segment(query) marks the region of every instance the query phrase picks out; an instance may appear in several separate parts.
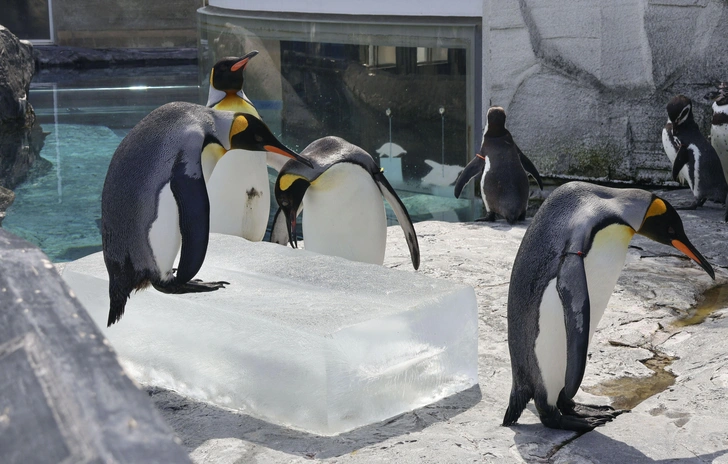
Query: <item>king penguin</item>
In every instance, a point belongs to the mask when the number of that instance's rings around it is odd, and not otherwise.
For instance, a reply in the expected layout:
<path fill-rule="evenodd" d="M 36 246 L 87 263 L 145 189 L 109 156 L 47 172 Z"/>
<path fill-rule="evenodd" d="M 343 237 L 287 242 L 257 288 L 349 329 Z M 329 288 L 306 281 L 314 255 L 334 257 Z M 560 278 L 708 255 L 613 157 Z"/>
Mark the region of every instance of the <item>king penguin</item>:
<path fill-rule="evenodd" d="M 280 207 L 274 222 L 271 241 L 281 243 L 289 242 L 292 247 L 297 247 L 296 232 L 296 215 L 303 210 L 303 234 L 307 250 L 367 263 L 383 264 L 386 244 L 387 226 L 383 196 L 391 206 L 405 235 L 414 268 L 418 269 L 420 261 L 419 246 L 414 227 L 406 208 L 369 153 L 341 138 L 330 136 L 315 140 L 300 153 L 312 162 L 313 169 L 291 160 L 283 166 L 275 183 L 275 197 Z M 286 228 L 279 225 L 285 220 Z"/>
<path fill-rule="evenodd" d="M 728 192 L 728 187 L 719 158 L 715 150 L 701 133 L 699 128 L 693 117 L 692 102 L 687 96 L 677 95 L 670 100 L 667 105 L 668 121 L 663 131 L 663 146 L 668 157 L 672 163 L 672 176 L 674 180 L 686 179 L 696 201 L 687 208 L 692 209 L 703 205 L 706 200 L 725 203 Z"/>
<path fill-rule="evenodd" d="M 139 122 L 121 142 L 111 159 L 102 192 L 102 216 L 101 223 L 103 255 L 109 276 L 110 308 L 108 326 L 122 318 L 126 302 L 131 292 L 152 285 L 161 292 L 172 293 L 205 292 L 221 288 L 226 282 L 201 282 L 192 280 L 202 265 L 208 244 L 210 207 L 201 162 L 202 154 L 208 151 L 226 151 L 232 148 L 270 152 L 311 164 L 281 144 L 262 121 L 252 115 L 215 110 L 191 103 L 175 102 L 157 108 Z M 175 274 L 172 267 L 181 246 L 180 260 Z"/>
<path fill-rule="evenodd" d="M 536 168 L 515 143 L 510 133 L 505 127 L 506 114 L 502 107 L 491 107 L 488 112 L 480 150 L 456 179 L 454 193 L 456 198 L 460 196 L 462 190 L 473 177 L 480 176 L 480 192 L 486 211 L 486 216 L 480 220 L 494 221 L 497 214 L 505 218 L 509 225 L 525 219 L 529 195 L 529 185 L 528 174 L 532 175 L 542 190 L 542 181 Z"/>
<path fill-rule="evenodd" d="M 713 113 L 711 123 L 711 143 L 719 158 L 723 169 L 724 177 L 728 183 L 728 82 L 723 82 L 718 86 L 717 90 L 711 92 L 706 95 L 706 99 L 713 101 L 712 106 Z M 724 219 L 728 222 L 728 205 L 727 203 L 726 215 Z"/>
<path fill-rule="evenodd" d="M 270 184 L 267 167 L 268 161 L 279 158 L 274 153 L 269 158 L 265 152 L 248 152 L 222 158 L 222 153 L 211 153 L 203 157 L 203 173 L 208 186 L 208 193 L 210 201 L 210 231 L 243 237 L 251 241 L 260 241 L 265 234 L 270 213 Z M 259 51 L 252 51 L 241 58 L 229 57 L 219 60 L 211 69 L 207 106 L 219 110 L 234 111 L 252 115 L 260 119 L 259 113 L 243 91 L 244 71 L 250 59 L 257 55 Z M 283 166 L 285 160 L 276 165 Z"/>
<path fill-rule="evenodd" d="M 586 365 L 589 342 L 606 307 L 625 261 L 629 242 L 635 233 L 674 247 L 696 262 L 714 279 L 714 270 L 687 238 L 679 215 L 668 202 L 644 190 L 609 188 L 582 182 L 570 182 L 556 189 L 541 206 L 525 234 L 515 259 L 511 275 L 507 309 L 508 339 L 512 370 L 512 386 L 509 405 L 503 421 L 504 426 L 515 424 L 529 400 L 533 398 L 541 421 L 546 427 L 584 432 L 611 420 L 623 411 L 616 411 L 608 406 L 577 405 L 573 399 L 582 381 Z"/>

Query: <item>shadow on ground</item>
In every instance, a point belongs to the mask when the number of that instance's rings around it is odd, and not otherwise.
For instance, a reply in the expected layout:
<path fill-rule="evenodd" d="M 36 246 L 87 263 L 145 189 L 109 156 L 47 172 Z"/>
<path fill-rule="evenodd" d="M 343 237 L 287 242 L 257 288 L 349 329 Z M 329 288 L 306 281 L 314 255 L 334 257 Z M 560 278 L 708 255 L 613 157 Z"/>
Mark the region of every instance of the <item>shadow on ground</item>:
<path fill-rule="evenodd" d="M 147 391 L 157 408 L 182 441 L 190 453 L 209 439 L 236 438 L 294 455 L 320 459 L 342 456 L 361 448 L 382 442 L 391 438 L 422 430 L 437 422 L 447 421 L 479 403 L 483 395 L 478 384 L 468 389 L 429 405 L 384 421 L 363 427 L 332 437 L 321 436 L 287 428 L 238 412 L 184 397 L 172 391 L 154 387 L 147 387 Z"/>

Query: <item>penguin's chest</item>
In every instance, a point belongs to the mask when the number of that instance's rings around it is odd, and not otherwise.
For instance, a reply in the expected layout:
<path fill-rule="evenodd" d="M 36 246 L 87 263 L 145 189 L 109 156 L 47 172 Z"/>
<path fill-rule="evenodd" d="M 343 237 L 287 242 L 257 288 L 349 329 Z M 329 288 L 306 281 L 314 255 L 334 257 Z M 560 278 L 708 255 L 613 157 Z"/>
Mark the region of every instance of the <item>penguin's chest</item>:
<path fill-rule="evenodd" d="M 662 136 L 663 147 L 666 154 L 669 159 L 672 167 L 674 162 L 677 155 L 677 151 L 674 146 L 671 140 L 667 129 L 663 129 Z M 689 175 L 688 171 L 688 167 L 687 165 L 680 169 L 678 176 L 678 181 L 682 184 L 688 183 L 689 187 L 690 187 L 692 191 L 692 182 Z"/>
<path fill-rule="evenodd" d="M 633 229 L 625 225 L 613 224 L 602 229 L 595 235 L 591 248 L 584 258 L 584 265 L 590 305 L 590 326 L 589 339 L 590 341 L 602 316 L 618 279 L 625 261 L 629 242 L 634 234 Z M 543 383 L 546 388 L 548 402 L 555 405 L 560 391 L 564 387 L 567 362 L 567 354 L 566 331 L 564 319 L 566 310 L 560 298 L 556 286 L 557 278 L 552 278 L 544 292 L 539 309 L 539 331 L 534 348 Z"/>
<path fill-rule="evenodd" d="M 303 224 L 304 246 L 307 250 L 363 262 L 383 264 L 386 241 L 386 219 L 382 195 L 371 176 L 363 167 L 350 163 L 337 163 L 331 167 L 311 184 L 303 199 Z"/>

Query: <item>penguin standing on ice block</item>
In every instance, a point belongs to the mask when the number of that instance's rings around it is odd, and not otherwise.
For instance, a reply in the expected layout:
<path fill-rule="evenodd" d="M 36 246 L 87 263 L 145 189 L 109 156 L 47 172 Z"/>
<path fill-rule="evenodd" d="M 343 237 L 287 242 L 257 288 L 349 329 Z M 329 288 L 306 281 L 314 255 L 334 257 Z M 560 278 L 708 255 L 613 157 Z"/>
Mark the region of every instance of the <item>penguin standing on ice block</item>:
<path fill-rule="evenodd" d="M 701 133 L 699 128 L 693 117 L 692 108 L 692 102 L 687 96 L 677 95 L 670 100 L 667 105 L 668 121 L 663 131 L 663 146 L 668 157 L 672 163 L 672 176 L 674 180 L 685 179 L 694 195 L 695 201 L 685 209 L 693 209 L 703 205 L 706 200 L 725 203 L 728 192 L 728 185 L 723 174 L 723 169 L 715 150 Z"/>
<path fill-rule="evenodd" d="M 167 293 L 207 292 L 221 288 L 226 282 L 201 282 L 192 280 L 202 265 L 207 249 L 209 230 L 209 202 L 200 158 L 210 151 L 223 152 L 233 148 L 268 152 L 310 163 L 281 144 L 262 121 L 251 115 L 215 110 L 191 103 L 174 102 L 154 110 L 137 124 L 120 143 L 111 160 L 102 192 L 102 249 L 109 276 L 110 311 L 107 324 L 112 325 L 122 317 L 126 302 L 131 292 L 152 285 L 158 290 Z M 175 274 L 172 266 L 181 247 L 180 260 Z"/>
<path fill-rule="evenodd" d="M 515 424 L 529 400 L 533 398 L 541 421 L 546 427 L 577 431 L 588 431 L 611 420 L 622 412 L 607 406 L 576 405 L 573 399 L 582 381 L 586 365 L 589 342 L 607 305 L 624 263 L 631 237 L 638 233 L 658 242 L 675 247 L 697 263 L 714 279 L 714 272 L 711 266 L 690 242 L 685 234 L 680 216 L 669 203 L 647 191 L 636 189 L 616 189 L 580 182 L 570 182 L 556 189 L 547 199 L 536 214 L 523 239 L 513 265 L 508 298 L 508 337 L 513 379 L 509 405 L 503 421 L 504 426 Z"/>
<path fill-rule="evenodd" d="M 286 161 L 271 162 L 281 157 L 274 154 L 268 155 L 264 152 L 247 151 L 236 155 L 222 158 L 222 153 L 212 153 L 204 155 L 202 161 L 204 177 L 207 183 L 210 202 L 210 231 L 243 237 L 251 241 L 260 241 L 265 234 L 270 213 L 270 183 L 268 175 L 267 164 L 271 164 L 280 168 Z M 257 55 L 259 51 L 252 51 L 240 58 L 230 57 L 219 60 L 211 69 L 207 106 L 219 110 L 234 111 L 252 115 L 260 119 L 258 112 L 243 91 L 244 78 L 243 73 L 250 59 Z"/>
<path fill-rule="evenodd" d="M 460 174 L 456 180 L 454 192 L 456 199 L 473 177 L 479 176 L 481 196 L 486 210 L 486 216 L 479 220 L 494 221 L 497 214 L 505 218 L 508 223 L 512 224 L 525 219 L 529 195 L 529 185 L 528 174 L 532 175 L 541 189 L 543 189 L 540 175 L 535 167 L 516 145 L 510 133 L 505 127 L 506 114 L 502 107 L 491 107 L 488 111 L 481 149 Z"/>
<path fill-rule="evenodd" d="M 285 244 L 286 240 L 296 248 L 296 216 L 303 209 L 303 230 L 306 250 L 342 257 L 352 260 L 382 265 L 385 253 L 387 224 L 382 196 L 386 199 L 392 208 L 405 234 L 414 268 L 418 269 L 420 261 L 419 247 L 413 224 L 405 207 L 371 156 L 367 152 L 343 139 L 329 136 L 316 140 L 300 153 L 312 162 L 313 168 L 289 161 L 281 170 L 275 184 L 275 196 L 280 207 L 275 218 L 270 241 Z"/>

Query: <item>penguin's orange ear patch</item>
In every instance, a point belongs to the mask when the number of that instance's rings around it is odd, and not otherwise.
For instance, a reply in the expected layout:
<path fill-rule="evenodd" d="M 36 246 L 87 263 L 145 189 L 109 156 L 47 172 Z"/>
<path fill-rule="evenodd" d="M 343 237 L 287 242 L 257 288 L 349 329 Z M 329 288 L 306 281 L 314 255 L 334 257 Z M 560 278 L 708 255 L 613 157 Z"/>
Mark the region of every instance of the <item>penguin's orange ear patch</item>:
<path fill-rule="evenodd" d="M 652 202 L 645 216 L 643 221 L 650 217 L 654 216 L 658 216 L 663 214 L 667 211 L 667 207 L 664 202 L 664 201 L 659 198 L 655 198 Z"/>
<path fill-rule="evenodd" d="M 245 131 L 249 124 L 248 119 L 243 115 L 237 115 L 234 120 L 230 130 L 230 136 L 231 138 L 235 135 Z"/>

